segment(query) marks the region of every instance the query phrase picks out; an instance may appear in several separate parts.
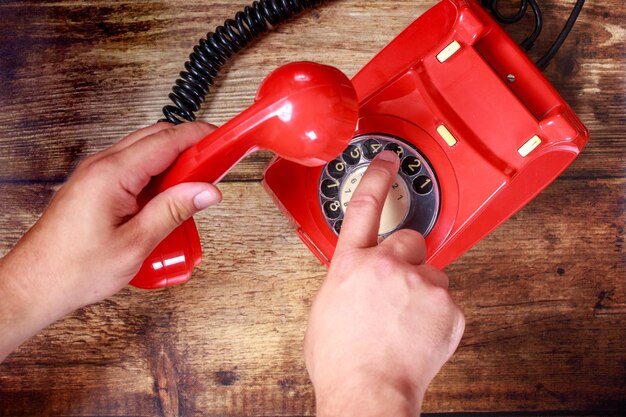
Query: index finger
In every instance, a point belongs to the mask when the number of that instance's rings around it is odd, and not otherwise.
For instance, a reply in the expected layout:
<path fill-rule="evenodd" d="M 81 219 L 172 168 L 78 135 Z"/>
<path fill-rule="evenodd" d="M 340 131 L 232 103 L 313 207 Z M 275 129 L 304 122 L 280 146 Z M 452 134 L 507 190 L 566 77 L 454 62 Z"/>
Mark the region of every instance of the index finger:
<path fill-rule="evenodd" d="M 136 195 L 147 185 L 151 177 L 159 174 L 169 167 L 183 151 L 204 138 L 217 127 L 201 122 L 189 122 L 165 129 L 141 139 L 117 152 L 120 171 L 127 190 Z"/>
<path fill-rule="evenodd" d="M 377 245 L 381 216 L 386 198 L 399 168 L 399 159 L 396 153 L 389 151 L 383 151 L 379 156 L 375 158 L 369 166 L 349 203 L 343 222 L 336 250 L 340 252 L 347 249 L 372 247 Z"/>

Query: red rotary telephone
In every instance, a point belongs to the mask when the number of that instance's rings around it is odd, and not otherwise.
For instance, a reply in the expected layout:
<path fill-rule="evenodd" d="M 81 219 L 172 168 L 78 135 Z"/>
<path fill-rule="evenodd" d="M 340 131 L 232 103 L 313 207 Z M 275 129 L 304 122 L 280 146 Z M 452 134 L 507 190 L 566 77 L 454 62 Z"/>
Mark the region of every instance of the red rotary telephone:
<path fill-rule="evenodd" d="M 152 185 L 151 194 L 183 181 L 217 181 L 241 158 L 257 148 L 271 149 L 280 155 L 266 169 L 264 184 L 284 213 L 292 219 L 302 240 L 325 265 L 330 264 L 346 208 L 369 162 L 384 149 L 394 150 L 401 159 L 401 168 L 387 198 L 379 232 L 383 237 L 401 228 L 412 228 L 425 235 L 428 249 L 427 262 L 442 269 L 524 206 L 558 176 L 578 156 L 588 140 L 588 132 L 570 108 L 521 49 L 475 1 L 443 0 L 415 21 L 353 78 L 351 83 L 337 70 L 309 63 L 291 64 L 275 72 L 262 86 L 254 106 L 181 155 L 173 167 Z M 158 288 L 186 281 L 201 257 L 198 234 L 191 219 L 159 245 L 130 284 L 144 288 Z"/>

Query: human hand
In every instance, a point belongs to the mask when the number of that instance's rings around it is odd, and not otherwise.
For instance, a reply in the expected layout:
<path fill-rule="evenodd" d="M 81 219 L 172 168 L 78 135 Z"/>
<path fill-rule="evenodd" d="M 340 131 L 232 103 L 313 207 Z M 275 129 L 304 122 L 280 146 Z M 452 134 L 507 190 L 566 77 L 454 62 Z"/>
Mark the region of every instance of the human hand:
<path fill-rule="evenodd" d="M 189 183 L 176 185 L 155 197 L 143 207 L 138 206 L 137 197 L 153 176 L 158 175 L 171 165 L 180 153 L 213 131 L 216 127 L 203 123 L 187 123 L 175 127 L 168 123 L 159 123 L 133 133 L 112 147 L 89 157 L 80 163 L 67 182 L 57 193 L 40 219 L 23 237 L 9 254 L 0 261 L 0 295 L 11 302 L 0 304 L 0 332 L 15 335 L 0 343 L 0 360 L 24 340 L 52 322 L 78 308 L 107 298 L 126 286 L 138 271 L 144 260 L 163 238 L 198 211 L 219 202 L 222 196 L 214 185 L 203 183 Z"/>
<path fill-rule="evenodd" d="M 372 162 L 350 202 L 334 256 L 327 276 L 313 304 L 304 344 L 305 362 L 315 390 L 318 417 L 339 416 L 418 416 L 427 386 L 456 349 L 464 331 L 465 321 L 462 313 L 448 294 L 448 277 L 436 268 L 424 264 L 426 253 L 424 238 L 413 230 L 399 230 L 378 244 L 378 230 L 384 201 L 399 168 L 399 160 L 394 152 L 384 151 Z"/>

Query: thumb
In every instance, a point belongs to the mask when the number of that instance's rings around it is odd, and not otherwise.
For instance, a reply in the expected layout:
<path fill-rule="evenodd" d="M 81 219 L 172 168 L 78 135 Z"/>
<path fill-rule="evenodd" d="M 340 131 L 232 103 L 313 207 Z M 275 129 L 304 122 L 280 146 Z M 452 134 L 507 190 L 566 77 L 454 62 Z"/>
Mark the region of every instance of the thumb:
<path fill-rule="evenodd" d="M 220 202 L 222 197 L 220 192 L 214 185 L 206 183 L 183 183 L 172 187 L 159 194 L 149 201 L 137 215 L 127 224 L 133 232 L 132 234 L 141 236 L 141 241 L 147 248 L 149 252 L 177 227 L 198 212 Z"/>

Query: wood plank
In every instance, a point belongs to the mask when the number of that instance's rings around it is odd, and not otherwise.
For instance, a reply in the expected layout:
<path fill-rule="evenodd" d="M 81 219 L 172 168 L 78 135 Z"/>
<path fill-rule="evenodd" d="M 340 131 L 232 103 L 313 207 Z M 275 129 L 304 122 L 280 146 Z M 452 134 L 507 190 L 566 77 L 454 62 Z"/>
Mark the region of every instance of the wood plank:
<path fill-rule="evenodd" d="M 212 1 L 210 5 L 176 0 L 157 2 L 140 1 L 130 3 L 70 0 L 61 2 L 3 2 L 0 6 L 0 35 L 9 41 L 0 44 L 0 153 L 0 181 L 63 180 L 80 158 L 109 146 L 128 133 L 158 119 L 171 85 L 195 42 L 241 7 L 240 1 Z M 434 2 L 412 0 L 365 2 L 354 0 L 333 1 L 286 24 L 237 56 L 217 82 L 216 93 L 211 95 L 201 117 L 219 125 L 235 115 L 250 103 L 262 79 L 278 65 L 297 60 L 313 60 L 336 66 L 352 76 L 389 41 Z M 592 139 L 583 156 L 566 174 L 571 177 L 618 178 L 624 174 L 626 150 L 623 80 L 626 64 L 622 46 L 626 40 L 622 22 L 626 20 L 626 6 L 622 1 L 587 3 L 573 34 L 546 73 L 591 131 Z M 572 2 L 542 1 L 545 18 L 544 34 L 531 55 L 538 58 L 559 30 Z M 252 156 L 241 163 L 226 180 L 258 180 L 270 156 L 266 153 Z M 529 29 L 521 24 L 512 30 L 514 37 L 520 40 Z"/>
<path fill-rule="evenodd" d="M 587 125 L 593 137 L 587 149 L 559 181 L 505 225 L 450 267 L 454 295 L 468 316 L 468 328 L 460 351 L 434 382 L 425 405 L 427 411 L 461 413 L 472 411 L 502 415 L 618 415 L 626 409 L 625 292 L 626 261 L 624 247 L 626 142 L 623 83 L 626 4 L 614 0 L 595 4 L 588 1 L 575 31 L 546 73 Z M 297 239 L 257 182 L 222 184 L 227 199 L 220 208 L 200 216 L 206 251 L 214 254 L 186 286 L 153 293 L 127 289 L 110 300 L 82 310 L 37 336 L 0 366 L 0 416 L 59 415 L 206 415 L 210 416 L 313 415 L 313 398 L 299 350 L 310 302 L 325 273 Z M 17 2 L 0 4 L 0 32 L 7 41 L 0 44 L 0 237 L 0 253 L 5 253 L 44 209 L 55 187 L 82 157 L 109 146 L 127 133 L 156 119 L 174 78 L 192 46 L 202 34 L 232 15 L 242 4 L 226 0 L 202 4 L 175 1 L 122 3 L 68 0 L 63 2 Z M 282 27 L 241 54 L 226 69 L 201 116 L 219 125 L 247 106 L 263 77 L 273 68 L 290 61 L 306 59 L 336 65 L 351 76 L 388 41 L 433 2 L 407 0 L 367 2 L 346 0 L 330 2 Z M 558 31 L 572 2 L 541 1 L 546 19 L 544 35 L 531 55 L 536 58 Z M 266 153 L 249 157 L 228 177 L 228 181 L 257 181 L 270 156 Z M 515 38 L 521 40 L 527 29 L 522 24 L 512 30 Z"/>
<path fill-rule="evenodd" d="M 114 415 L 309 416 L 314 413 L 314 397 L 306 375 L 300 349 L 310 303 L 326 272 L 300 242 L 259 183 L 223 183 L 224 203 L 197 217 L 206 254 L 205 261 L 186 285 L 152 293 L 128 288 L 106 302 L 83 309 L 41 333 L 0 365 L 0 416 L 63 415 L 94 416 Z M 568 415 L 618 413 L 626 408 L 626 262 L 623 245 L 626 216 L 626 179 L 569 179 L 561 178 L 513 218 L 448 268 L 452 293 L 467 315 L 467 331 L 457 354 L 436 379 L 426 397 L 426 412 L 500 412 L 553 410 Z M 52 194 L 52 185 L 0 185 L 0 253 L 6 252 L 17 239 L 34 222 Z"/>

